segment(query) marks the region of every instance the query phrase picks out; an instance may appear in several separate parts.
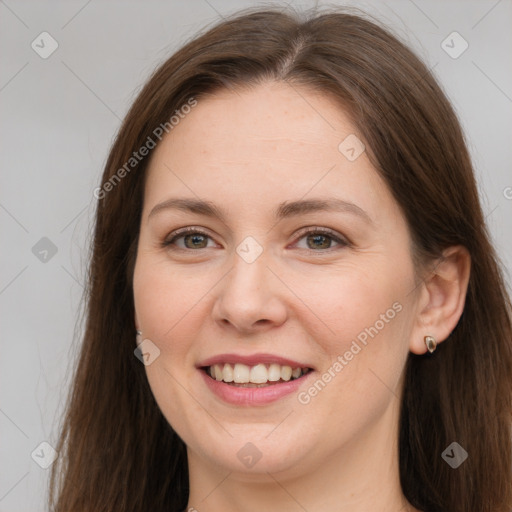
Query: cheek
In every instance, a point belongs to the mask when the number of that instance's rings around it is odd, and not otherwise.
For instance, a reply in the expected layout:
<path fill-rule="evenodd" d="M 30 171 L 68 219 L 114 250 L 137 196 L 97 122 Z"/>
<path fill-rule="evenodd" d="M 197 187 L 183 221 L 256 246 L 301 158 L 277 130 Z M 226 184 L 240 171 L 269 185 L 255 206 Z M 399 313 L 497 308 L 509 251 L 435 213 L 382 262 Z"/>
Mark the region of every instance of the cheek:
<path fill-rule="evenodd" d="M 341 354 L 350 349 L 351 341 L 358 340 L 363 347 L 370 340 L 384 338 L 389 334 L 402 330 L 406 295 L 407 286 L 410 281 L 409 277 L 380 267 L 375 267 L 373 271 L 367 267 L 362 270 L 354 266 L 350 268 L 341 268 L 334 271 L 306 273 L 294 277 L 297 296 L 302 299 L 306 308 L 304 318 L 310 318 L 307 324 L 315 341 L 323 346 L 325 352 L 331 355 Z"/>
<path fill-rule="evenodd" d="M 196 371 L 193 365 L 190 349 L 196 337 L 196 332 L 202 321 L 197 316 L 199 309 L 196 305 L 206 290 L 199 279 L 187 276 L 190 272 L 182 273 L 175 269 L 170 270 L 168 262 L 149 254 L 140 253 L 134 271 L 133 285 L 135 309 L 139 326 L 143 329 L 144 338 L 152 341 L 158 348 L 161 354 L 149 365 L 145 366 L 146 375 L 155 400 L 170 424 L 181 432 L 187 431 L 192 420 L 186 419 L 201 415 L 201 409 L 190 397 L 184 386 L 180 384 L 188 381 Z"/>
<path fill-rule="evenodd" d="M 397 404 L 400 395 L 401 377 L 408 352 L 408 334 L 411 328 L 412 308 L 406 292 L 407 285 L 405 280 L 374 276 L 356 277 L 354 273 L 337 281 L 324 281 L 322 294 L 317 291 L 309 297 L 308 305 L 323 322 L 313 321 L 306 325 L 311 337 L 327 356 L 325 364 L 320 370 L 319 379 L 298 396 L 299 407 L 309 414 L 309 420 L 319 429 L 323 429 L 327 437 L 338 438 L 340 443 L 347 442 L 384 414 L 388 408 Z M 325 424 L 325 414 L 330 415 L 330 420 Z M 329 328 L 324 326 L 318 329 L 324 322 Z"/>
<path fill-rule="evenodd" d="M 400 273 L 388 266 L 365 266 L 365 273 L 354 267 L 326 276 L 317 275 L 313 280 L 302 278 L 301 296 L 307 297 L 307 306 L 315 314 L 307 313 L 309 320 L 301 325 L 308 330 L 309 336 L 327 357 L 325 364 L 320 370 L 320 383 L 305 391 L 299 398 L 299 403 L 312 405 L 317 410 L 330 410 L 336 419 L 333 424 L 338 425 L 346 424 L 347 432 L 355 425 L 361 426 L 366 422 L 375 420 L 400 393 L 401 376 L 408 353 L 408 344 L 412 323 L 412 296 L 409 292 L 412 274 L 405 261 Z M 351 411 L 349 419 L 347 411 Z"/>
<path fill-rule="evenodd" d="M 135 268 L 133 285 L 135 308 L 139 323 L 147 336 L 152 335 L 156 341 L 165 340 L 172 336 L 172 333 L 185 327 L 198 325 L 194 320 L 195 310 L 201 298 L 214 284 L 207 281 L 208 276 L 200 275 L 196 272 L 189 269 L 171 268 L 167 260 L 143 254 L 137 261 Z"/>
<path fill-rule="evenodd" d="M 405 265 L 404 272 L 399 274 L 390 268 L 375 268 L 375 272 L 358 272 L 355 268 L 350 272 L 344 272 L 339 279 L 323 280 L 310 296 L 308 306 L 323 320 L 325 336 L 319 336 L 311 323 L 310 334 L 328 356 L 327 367 L 322 369 L 326 379 L 333 382 L 332 389 L 338 388 L 339 396 L 356 408 L 367 408 L 368 404 L 359 402 L 362 396 L 371 401 L 374 397 L 376 406 L 382 398 L 382 393 L 389 394 L 389 388 L 397 393 L 401 374 L 408 352 L 409 333 L 412 327 L 413 298 L 410 292 L 411 275 Z"/>

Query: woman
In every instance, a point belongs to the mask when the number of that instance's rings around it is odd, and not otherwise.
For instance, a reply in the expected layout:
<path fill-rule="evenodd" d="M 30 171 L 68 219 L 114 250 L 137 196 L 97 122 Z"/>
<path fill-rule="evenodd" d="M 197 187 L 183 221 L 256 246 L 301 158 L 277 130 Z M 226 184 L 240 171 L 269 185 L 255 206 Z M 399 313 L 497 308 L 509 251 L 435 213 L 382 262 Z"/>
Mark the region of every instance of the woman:
<path fill-rule="evenodd" d="M 183 47 L 155 72 L 132 106 L 113 145 L 97 195 L 98 204 L 88 301 L 88 322 L 59 445 L 60 463 L 53 468 L 50 501 L 56 511 L 195 511 L 294 510 L 510 512 L 512 505 L 512 357 L 510 303 L 485 226 L 469 156 L 458 120 L 434 78 L 412 52 L 387 31 L 364 17 L 336 10 L 308 18 L 267 10 L 242 13 L 227 19 Z"/>

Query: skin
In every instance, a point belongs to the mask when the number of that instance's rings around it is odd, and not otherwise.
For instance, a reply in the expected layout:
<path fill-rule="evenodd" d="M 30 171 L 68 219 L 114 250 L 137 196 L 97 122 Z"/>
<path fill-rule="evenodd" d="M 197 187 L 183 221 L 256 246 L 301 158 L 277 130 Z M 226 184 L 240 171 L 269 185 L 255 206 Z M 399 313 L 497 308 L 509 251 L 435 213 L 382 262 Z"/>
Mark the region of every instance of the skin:
<path fill-rule="evenodd" d="M 425 354 L 424 336 L 432 335 L 441 343 L 454 328 L 462 311 L 469 272 L 469 257 L 462 247 L 449 248 L 434 273 L 413 268 L 409 228 L 398 205 L 364 153 L 351 162 L 337 149 L 341 141 L 356 131 L 343 111 L 325 95 L 280 83 L 268 82 L 249 89 L 219 92 L 199 100 L 197 106 L 167 135 L 152 154 L 146 184 L 138 250 L 133 281 L 137 328 L 160 349 L 160 355 L 146 369 L 148 381 L 162 413 L 187 445 L 191 491 L 187 510 L 213 511 L 323 511 L 328 510 L 397 512 L 415 509 L 404 499 L 399 482 L 397 438 L 402 376 L 408 353 Z M 308 363 L 322 376 L 365 328 L 372 326 L 397 302 L 402 308 L 307 405 L 299 402 L 296 392 L 266 406 L 238 407 L 225 403 L 211 393 L 195 365 L 216 354 L 268 352 Z M 356 204 L 368 218 L 348 211 L 314 211 L 276 221 L 272 213 L 280 203 L 303 199 L 322 199 L 333 197 Z M 149 215 L 155 206 L 173 197 L 208 200 L 223 210 L 224 220 L 167 207 Z M 260 257 L 248 264 L 235 249 L 249 235 L 263 248 Z M 251 469 L 244 466 L 236 454 L 249 441 L 263 456 Z M 206 232 L 207 238 L 180 237 L 172 245 L 162 246 L 177 229 L 190 226 Z M 331 228 L 345 244 L 328 237 L 315 239 L 315 228 Z M 298 389 L 306 392 L 312 381 Z"/>

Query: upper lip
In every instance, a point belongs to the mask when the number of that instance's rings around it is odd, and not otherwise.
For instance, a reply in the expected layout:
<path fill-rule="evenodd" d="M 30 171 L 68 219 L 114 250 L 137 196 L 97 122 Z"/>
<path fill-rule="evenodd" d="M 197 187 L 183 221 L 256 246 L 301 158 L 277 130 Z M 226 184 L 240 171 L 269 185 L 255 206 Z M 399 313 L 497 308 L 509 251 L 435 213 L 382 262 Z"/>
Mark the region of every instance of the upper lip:
<path fill-rule="evenodd" d="M 266 364 L 270 364 L 274 363 L 282 366 L 286 365 L 295 368 L 307 368 L 314 369 L 309 363 L 303 363 L 284 357 L 267 353 L 260 353 L 249 355 L 232 354 L 220 354 L 206 359 L 197 364 L 197 368 L 212 366 L 216 364 L 225 364 L 223 363 L 233 364 L 240 363 L 249 366 L 254 366 L 260 363 Z"/>

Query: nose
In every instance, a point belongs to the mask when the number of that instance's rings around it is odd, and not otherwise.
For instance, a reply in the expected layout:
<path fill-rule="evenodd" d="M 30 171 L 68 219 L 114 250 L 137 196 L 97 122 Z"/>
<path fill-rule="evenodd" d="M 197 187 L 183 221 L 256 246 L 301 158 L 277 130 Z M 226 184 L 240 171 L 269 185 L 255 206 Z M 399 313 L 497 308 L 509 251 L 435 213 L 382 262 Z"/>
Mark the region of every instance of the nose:
<path fill-rule="evenodd" d="M 266 258 L 262 255 L 255 261 L 248 263 L 238 256 L 234 254 L 234 263 L 232 268 L 217 286 L 217 295 L 212 312 L 215 321 L 221 324 L 224 328 L 228 327 L 245 334 L 259 332 L 279 326 L 285 322 L 287 315 L 287 310 L 285 304 L 285 287 L 267 266 Z"/>

